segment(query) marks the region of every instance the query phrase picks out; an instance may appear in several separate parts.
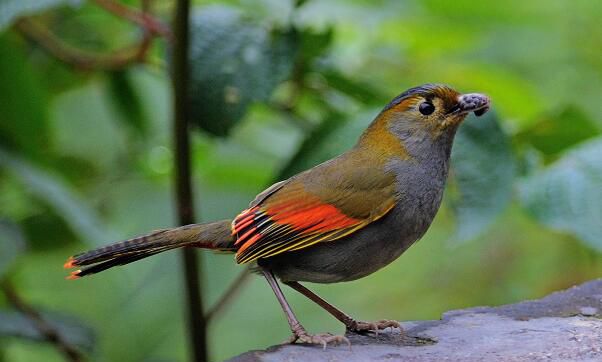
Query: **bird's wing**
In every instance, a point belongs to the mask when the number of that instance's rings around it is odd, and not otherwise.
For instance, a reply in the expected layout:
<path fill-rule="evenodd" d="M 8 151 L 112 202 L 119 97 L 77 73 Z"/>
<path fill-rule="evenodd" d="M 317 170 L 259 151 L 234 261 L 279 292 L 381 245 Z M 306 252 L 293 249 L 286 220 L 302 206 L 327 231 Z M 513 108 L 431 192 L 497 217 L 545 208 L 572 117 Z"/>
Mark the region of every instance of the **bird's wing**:
<path fill-rule="evenodd" d="M 342 157 L 335 162 L 327 162 L 281 183 L 276 184 L 257 197 L 250 207 L 237 216 L 233 222 L 232 230 L 237 239 L 235 244 L 238 248 L 236 257 L 237 263 L 246 263 L 261 258 L 270 257 L 284 252 L 298 250 L 318 243 L 336 240 L 352 233 L 382 217 L 395 206 L 395 187 L 394 176 L 386 173 L 370 162 Z"/>

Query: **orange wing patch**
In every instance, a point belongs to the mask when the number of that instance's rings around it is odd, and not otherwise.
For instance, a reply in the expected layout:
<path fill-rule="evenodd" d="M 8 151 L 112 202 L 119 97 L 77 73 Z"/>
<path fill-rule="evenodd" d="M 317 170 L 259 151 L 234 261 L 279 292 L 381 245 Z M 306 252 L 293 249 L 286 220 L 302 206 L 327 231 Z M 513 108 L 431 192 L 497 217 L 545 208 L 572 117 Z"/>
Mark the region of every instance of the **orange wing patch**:
<path fill-rule="evenodd" d="M 280 205 L 274 205 L 265 212 L 274 221 L 281 224 L 290 224 L 295 230 L 303 232 L 315 232 L 319 231 L 326 232 L 336 229 L 349 227 L 358 224 L 362 220 L 355 219 L 342 214 L 336 207 L 326 204 L 320 204 L 318 200 L 305 200 L 305 204 L 301 207 L 296 206 L 296 202 L 284 203 Z"/>
<path fill-rule="evenodd" d="M 288 251 L 298 250 L 322 241 L 329 241 L 338 239 L 349 234 L 375 220 L 375 218 L 368 220 L 358 219 L 348 216 L 332 205 L 323 203 L 318 197 L 310 194 L 304 194 L 282 200 L 277 199 L 262 205 L 258 205 L 245 210 L 234 219 L 232 229 L 237 238 L 235 245 L 239 246 L 236 256 L 237 263 L 246 263 L 261 258 L 270 257 Z M 394 206 L 392 205 L 381 216 L 385 214 Z"/>

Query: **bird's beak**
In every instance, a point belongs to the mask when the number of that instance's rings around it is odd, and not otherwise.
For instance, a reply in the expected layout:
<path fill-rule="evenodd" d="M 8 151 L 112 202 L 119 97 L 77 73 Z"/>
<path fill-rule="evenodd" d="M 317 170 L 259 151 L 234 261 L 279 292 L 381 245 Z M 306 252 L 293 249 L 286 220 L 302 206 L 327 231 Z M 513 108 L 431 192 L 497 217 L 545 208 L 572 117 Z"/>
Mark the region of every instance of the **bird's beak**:
<path fill-rule="evenodd" d="M 475 93 L 470 93 L 458 96 L 458 108 L 461 113 L 468 113 L 473 112 L 477 117 L 482 115 L 486 113 L 489 109 L 490 103 L 490 99 L 486 95 Z"/>

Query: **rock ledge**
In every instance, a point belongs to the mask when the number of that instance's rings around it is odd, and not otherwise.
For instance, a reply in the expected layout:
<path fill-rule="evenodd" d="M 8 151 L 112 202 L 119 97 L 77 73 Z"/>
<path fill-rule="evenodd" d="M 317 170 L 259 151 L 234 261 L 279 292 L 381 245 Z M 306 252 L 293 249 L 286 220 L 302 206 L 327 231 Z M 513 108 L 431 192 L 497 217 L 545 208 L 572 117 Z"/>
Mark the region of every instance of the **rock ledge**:
<path fill-rule="evenodd" d="M 446 312 L 441 320 L 408 322 L 402 323 L 405 332 L 402 336 L 399 330 L 381 332 L 378 336 L 347 334 L 352 344 L 352 351 L 346 346 L 329 347 L 324 351 L 321 347 L 298 345 L 274 346 L 262 351 L 251 351 L 230 359 L 231 362 L 286 361 L 322 361 L 326 362 L 345 361 L 483 361 L 602 361 L 602 278 L 562 291 L 551 294 L 541 299 L 496 307 L 480 307 Z"/>

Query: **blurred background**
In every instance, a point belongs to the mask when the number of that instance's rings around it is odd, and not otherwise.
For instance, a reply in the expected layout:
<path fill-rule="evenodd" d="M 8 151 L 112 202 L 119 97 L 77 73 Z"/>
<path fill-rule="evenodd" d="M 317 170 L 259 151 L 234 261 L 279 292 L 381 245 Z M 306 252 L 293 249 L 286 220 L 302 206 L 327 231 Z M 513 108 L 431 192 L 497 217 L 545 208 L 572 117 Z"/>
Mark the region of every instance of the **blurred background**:
<path fill-rule="evenodd" d="M 503 1 L 232 0 L 228 1 L 194 1 L 191 18 L 189 103 L 192 119 L 193 186 L 199 219 L 206 221 L 233 217 L 266 186 L 346 150 L 388 101 L 407 88 L 429 82 L 447 83 L 463 92 L 484 92 L 493 99 L 493 111 L 482 118 L 467 118 L 455 141 L 451 174 L 443 206 L 426 236 L 393 264 L 363 280 L 335 285 L 311 285 L 320 295 L 359 319 L 437 319 L 446 310 L 483 305 L 498 305 L 541 296 L 599 276 L 602 271 L 602 54 L 602 3 L 594 1 Z M 63 361 L 64 357 L 53 344 L 46 343 L 22 305 L 33 309 L 91 361 L 186 361 L 188 353 L 180 257 L 171 252 L 76 282 L 65 281 L 64 260 L 75 252 L 175 224 L 171 130 L 172 110 L 169 32 L 173 1 L 101 0 L 0 0 L 0 274 L 4 293 L 0 293 L 0 361 Z M 255 275 L 209 324 L 210 356 L 215 361 L 279 343 L 289 336 L 289 327 L 268 285 Z M 212 306 L 244 268 L 235 264 L 232 256 L 201 252 L 205 305 Z M 311 332 L 343 332 L 342 326 L 302 296 L 284 290 L 302 322 Z"/>

